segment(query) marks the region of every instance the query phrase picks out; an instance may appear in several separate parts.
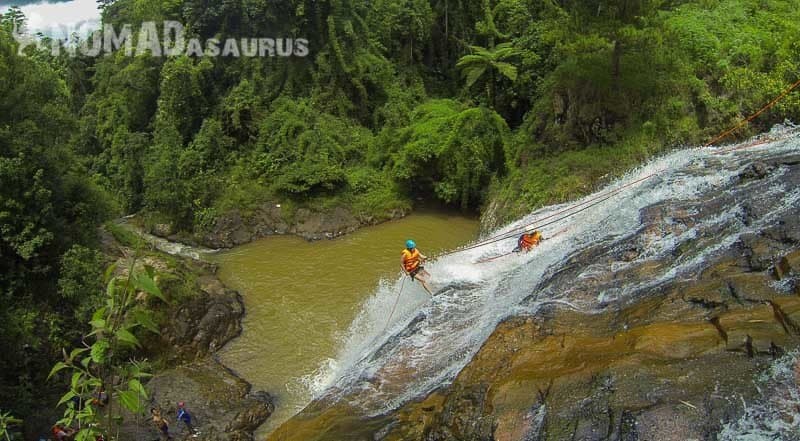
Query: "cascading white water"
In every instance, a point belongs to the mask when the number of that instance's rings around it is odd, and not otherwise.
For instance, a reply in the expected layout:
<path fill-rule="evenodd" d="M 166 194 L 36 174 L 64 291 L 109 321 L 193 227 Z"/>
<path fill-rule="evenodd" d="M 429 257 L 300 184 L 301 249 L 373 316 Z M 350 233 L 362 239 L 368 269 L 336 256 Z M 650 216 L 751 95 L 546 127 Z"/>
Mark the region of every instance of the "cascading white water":
<path fill-rule="evenodd" d="M 781 186 L 781 169 L 769 175 L 769 193 L 758 195 L 770 199 L 770 210 L 755 223 L 747 225 L 742 221 L 743 207 L 734 199 L 720 211 L 707 213 L 697 203 L 703 196 L 717 192 L 726 196 L 733 181 L 753 159 L 765 159 L 800 152 L 800 141 L 793 128 L 780 126 L 769 134 L 783 139 L 746 149 L 722 152 L 720 148 L 699 148 L 676 151 L 636 169 L 606 188 L 575 203 L 543 208 L 491 234 L 496 235 L 515 230 L 566 208 L 622 188 L 618 194 L 601 203 L 545 228 L 543 232 L 545 238 L 565 228 L 565 232 L 545 241 L 531 253 L 504 257 L 487 263 L 475 264 L 482 257 L 505 253 L 513 248 L 516 241 L 514 237 L 474 249 L 448 255 L 426 265 L 434 280 L 434 289 L 443 289 L 431 300 L 417 284 L 400 279 L 381 282 L 343 338 L 338 355 L 305 380 L 316 397 L 340 398 L 346 395 L 371 414 L 383 413 L 451 381 L 474 355 L 499 322 L 510 316 L 535 313 L 543 304 L 554 302 L 589 311 L 612 302 L 621 302 L 665 281 L 690 277 L 704 261 L 737 241 L 741 235 L 763 226 L 800 201 L 800 189 Z M 681 245 L 692 244 L 697 250 L 676 258 L 673 266 L 662 270 L 651 280 L 622 281 L 588 297 L 578 295 L 578 288 L 609 268 L 586 265 L 568 286 L 550 281 L 573 255 L 592 246 L 623 247 L 642 227 L 641 214 L 648 207 L 664 203 L 686 207 L 695 224 L 680 231 L 637 235 L 644 251 L 633 260 L 613 263 L 619 269 L 674 252 Z M 385 322 L 402 286 L 399 303 L 390 323 Z M 644 182 L 625 188 L 628 184 L 654 174 Z"/>
<path fill-rule="evenodd" d="M 204 248 L 171 241 L 145 232 L 127 222 L 127 218 L 118 221 L 118 225 L 131 231 L 153 248 L 166 254 L 197 260 L 203 260 L 203 256 L 212 254 L 218 252 L 219 250 Z"/>
<path fill-rule="evenodd" d="M 800 440 L 800 414 L 797 409 L 800 405 L 800 391 L 797 387 L 797 381 L 795 369 L 798 362 L 798 353 L 794 352 L 786 355 L 775 361 L 766 372 L 762 373 L 755 381 L 762 396 L 758 402 L 752 403 L 741 402 L 744 413 L 739 419 L 725 425 L 718 437 L 721 441 L 763 441 L 779 439 L 784 440 Z"/>

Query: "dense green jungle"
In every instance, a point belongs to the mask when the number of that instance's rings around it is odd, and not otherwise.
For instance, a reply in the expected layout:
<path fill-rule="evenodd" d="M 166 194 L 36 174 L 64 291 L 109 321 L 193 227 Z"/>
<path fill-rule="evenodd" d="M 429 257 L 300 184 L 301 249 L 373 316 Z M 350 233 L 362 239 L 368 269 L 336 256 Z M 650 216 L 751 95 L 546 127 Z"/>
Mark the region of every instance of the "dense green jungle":
<path fill-rule="evenodd" d="M 26 420 L 44 407 L 54 407 L 64 392 L 76 387 L 62 371 L 98 364 L 111 376 L 105 349 L 117 348 L 114 360 L 147 354 L 147 333 L 165 319 L 160 302 L 150 301 L 127 326 L 117 322 L 131 310 L 130 293 L 141 290 L 162 298 L 149 267 L 117 287 L 104 274 L 112 260 L 104 254 L 98 231 L 104 224 L 122 243 L 137 243 L 111 221 L 134 213 L 146 230 L 157 224 L 188 240 L 212 231 L 219 219 L 236 209 L 244 218 L 266 204 L 281 204 L 288 222 L 298 211 L 343 208 L 357 218 L 378 222 L 425 205 L 483 215 L 486 226 L 498 226 L 543 205 L 574 200 L 656 155 L 683 146 L 700 145 L 752 114 L 800 78 L 800 0 L 101 0 L 102 22 L 118 27 L 171 20 L 185 24 L 188 39 L 280 37 L 308 40 L 307 56 L 128 56 L 122 51 L 96 57 L 30 45 L 21 51 L 12 33 L 27 20 L 18 7 L 0 11 L 0 350 L 0 421 Z M 800 114 L 800 96 L 794 92 L 726 140 L 743 139 Z M 113 340 L 88 352 L 68 354 L 92 331 Z M 134 400 L 141 387 L 139 367 L 125 368 L 130 381 L 120 400 Z M 171 279 L 171 290 L 180 294 L 184 282 Z"/>

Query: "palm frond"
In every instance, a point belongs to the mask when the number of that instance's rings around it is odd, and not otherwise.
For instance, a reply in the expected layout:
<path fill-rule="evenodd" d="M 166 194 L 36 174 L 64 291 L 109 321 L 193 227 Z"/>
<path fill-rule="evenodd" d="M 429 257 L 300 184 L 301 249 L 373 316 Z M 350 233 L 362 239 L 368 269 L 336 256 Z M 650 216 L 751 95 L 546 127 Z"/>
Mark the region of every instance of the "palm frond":
<path fill-rule="evenodd" d="M 503 43 L 496 46 L 492 52 L 492 60 L 503 60 L 518 55 L 520 52 L 509 43 Z"/>
<path fill-rule="evenodd" d="M 478 55 L 465 55 L 459 59 L 456 65 L 457 68 L 464 68 L 472 65 L 489 64 L 489 59 L 482 57 Z"/>
<path fill-rule="evenodd" d="M 497 62 L 492 64 L 502 75 L 513 81 L 517 80 L 518 72 L 516 67 L 508 63 L 502 62 Z"/>
<path fill-rule="evenodd" d="M 480 46 L 474 46 L 470 45 L 469 47 L 471 52 L 475 54 L 476 55 L 487 57 L 487 58 L 491 56 L 491 52 L 487 49 Z"/>
<path fill-rule="evenodd" d="M 465 69 L 463 73 L 466 78 L 466 87 L 470 87 L 484 74 L 487 69 L 488 65 L 484 65 L 480 66 L 476 66 Z"/>

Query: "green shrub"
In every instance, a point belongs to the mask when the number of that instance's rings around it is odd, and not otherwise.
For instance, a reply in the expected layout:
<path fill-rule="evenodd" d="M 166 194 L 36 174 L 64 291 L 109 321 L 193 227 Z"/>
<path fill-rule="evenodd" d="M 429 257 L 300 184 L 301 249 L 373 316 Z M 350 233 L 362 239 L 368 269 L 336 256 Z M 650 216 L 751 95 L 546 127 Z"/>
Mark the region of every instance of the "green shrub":
<path fill-rule="evenodd" d="M 405 211 L 410 210 L 410 203 L 403 195 L 398 186 L 386 172 L 381 172 L 369 167 L 356 167 L 348 170 L 347 175 L 349 194 L 353 195 L 352 200 L 354 212 L 359 215 L 383 219 L 394 210 Z"/>
<path fill-rule="evenodd" d="M 493 175 L 503 172 L 505 165 L 505 153 L 509 131 L 505 121 L 495 112 L 483 107 L 470 108 L 451 100 L 433 100 L 417 107 L 412 115 L 410 124 L 398 131 L 396 139 L 390 141 L 393 145 L 387 147 L 396 152 L 393 156 L 392 172 L 395 179 L 415 193 L 434 194 L 442 201 L 459 205 L 464 209 L 476 207 L 482 199 L 484 189 Z"/>
<path fill-rule="evenodd" d="M 662 150 L 662 145 L 645 134 L 641 133 L 627 137 L 625 141 L 615 146 L 593 146 L 585 149 L 560 152 L 555 154 L 541 155 L 518 167 L 513 167 L 507 178 L 492 187 L 492 199 L 500 208 L 501 218 L 496 220 L 500 223 L 507 222 L 543 206 L 573 200 L 597 190 L 600 186 L 629 170 Z"/>
<path fill-rule="evenodd" d="M 292 197 L 308 197 L 323 193 L 333 193 L 344 188 L 346 181 L 345 168 L 348 164 L 362 161 L 373 135 L 355 122 L 318 112 L 305 100 L 279 99 L 272 107 L 269 116 L 261 123 L 257 144 L 255 159 L 252 165 L 253 174 L 266 182 L 280 194 Z"/>

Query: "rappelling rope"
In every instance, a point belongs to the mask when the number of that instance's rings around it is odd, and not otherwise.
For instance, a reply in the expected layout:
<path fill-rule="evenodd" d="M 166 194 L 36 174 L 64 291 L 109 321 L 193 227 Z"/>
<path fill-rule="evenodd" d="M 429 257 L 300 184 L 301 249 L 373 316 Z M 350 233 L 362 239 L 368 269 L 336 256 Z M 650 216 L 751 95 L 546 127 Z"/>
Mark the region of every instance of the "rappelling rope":
<path fill-rule="evenodd" d="M 561 221 L 595 206 L 607 200 L 620 193 L 627 188 L 651 178 L 664 170 L 659 170 L 616 189 L 597 196 L 590 199 L 542 218 L 538 219 L 530 224 L 518 227 L 508 232 L 491 237 L 471 245 L 437 255 L 436 257 L 441 257 L 473 249 L 494 243 L 514 237 L 520 231 L 526 229 L 532 229 L 537 230 Z M 539 224 L 537 223 L 571 211 L 574 211 L 557 218 L 549 222 Z"/>
<path fill-rule="evenodd" d="M 502 240 L 513 237 L 518 233 L 524 230 L 533 229 L 537 229 L 544 226 L 552 224 L 552 222 L 534 227 L 538 223 L 544 221 L 573 210 L 596 201 L 613 195 L 628 187 L 635 185 L 655 175 L 651 174 L 640 179 L 632 182 L 614 190 L 598 195 L 580 203 L 571 206 L 544 217 L 537 219 L 530 224 L 519 226 L 507 232 L 503 233 L 487 238 L 468 246 L 459 248 L 455 250 L 437 255 L 436 257 L 440 257 L 476 248 Z M 556 220 L 560 220 L 570 216 L 566 216 Z"/>
<path fill-rule="evenodd" d="M 665 171 L 666 168 L 654 172 L 609 192 L 599 195 L 534 221 L 526 225 L 519 226 L 509 231 L 482 240 L 471 245 L 437 255 L 436 258 L 463 252 L 508 239 L 524 230 L 539 229 L 566 219 L 601 203 L 609 199 L 623 190 L 647 180 Z M 702 146 L 704 147 L 711 146 L 728 136 L 779 102 L 800 85 L 800 80 L 798 80 L 771 101 L 737 125 L 723 132 L 718 136 Z M 759 140 L 750 144 L 716 152 L 717 154 L 752 147 L 774 141 L 775 139 Z M 540 222 L 560 215 L 565 213 L 569 213 L 548 223 L 536 225 Z"/>
<path fill-rule="evenodd" d="M 514 253 L 518 251 L 517 249 L 511 251 L 487 258 L 482 259 L 475 262 L 474 263 L 478 264 L 487 263 Z M 562 234 L 568 230 L 568 228 L 565 228 L 549 237 L 541 239 L 542 242 L 553 239 L 557 237 Z"/>
<path fill-rule="evenodd" d="M 723 154 L 746 149 L 769 143 L 777 141 L 788 138 L 796 134 L 796 132 L 800 131 L 800 127 L 796 127 L 784 133 L 780 134 L 780 136 L 766 136 L 763 138 L 747 144 L 736 146 L 714 152 L 716 154 Z"/>
<path fill-rule="evenodd" d="M 738 124 L 724 132 L 704 145 L 705 148 L 715 144 L 750 122 L 762 113 L 772 107 L 778 102 L 789 94 L 789 93 L 800 85 L 800 80 L 798 80 L 785 90 L 779 95 L 756 112 Z"/>
<path fill-rule="evenodd" d="M 400 298 L 406 277 L 402 277 L 400 289 L 399 290 L 395 301 L 388 318 L 386 324 L 382 333 L 386 333 L 385 332 L 389 325 L 391 321 L 391 319 L 395 311 L 395 310 Z"/>

